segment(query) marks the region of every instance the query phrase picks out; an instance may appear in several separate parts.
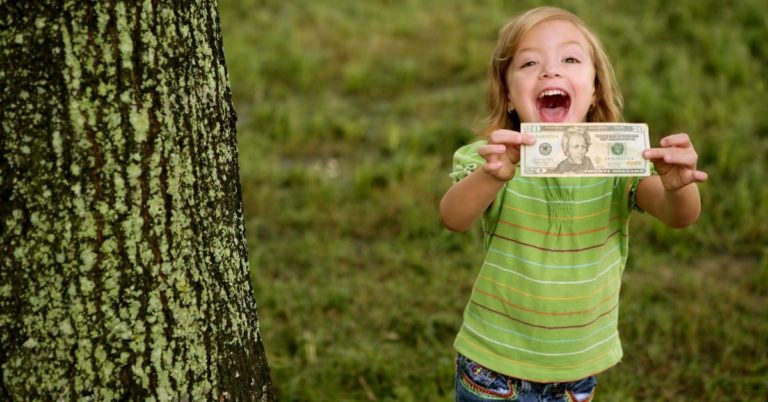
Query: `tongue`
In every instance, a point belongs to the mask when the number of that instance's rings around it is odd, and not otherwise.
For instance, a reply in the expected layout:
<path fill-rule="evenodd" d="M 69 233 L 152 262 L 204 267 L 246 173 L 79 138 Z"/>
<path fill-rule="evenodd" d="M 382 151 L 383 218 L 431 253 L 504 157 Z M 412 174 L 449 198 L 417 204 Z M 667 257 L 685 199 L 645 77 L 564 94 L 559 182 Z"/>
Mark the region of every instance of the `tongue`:
<path fill-rule="evenodd" d="M 543 122 L 551 122 L 555 123 L 564 121 L 567 113 L 568 109 L 562 106 L 556 106 L 554 107 L 544 107 L 539 109 L 540 117 Z"/>
<path fill-rule="evenodd" d="M 563 122 L 566 118 L 570 105 L 570 101 L 569 97 L 560 95 L 556 95 L 552 96 L 545 96 L 539 99 L 537 103 L 541 121 L 544 122 L 551 122 L 556 123 Z"/>

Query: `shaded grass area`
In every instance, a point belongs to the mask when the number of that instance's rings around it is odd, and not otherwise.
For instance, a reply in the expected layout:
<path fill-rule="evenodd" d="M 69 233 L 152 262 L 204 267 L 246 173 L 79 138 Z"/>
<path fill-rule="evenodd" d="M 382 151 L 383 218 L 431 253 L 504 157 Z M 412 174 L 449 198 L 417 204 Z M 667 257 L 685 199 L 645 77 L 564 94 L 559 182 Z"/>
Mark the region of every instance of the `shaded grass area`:
<path fill-rule="evenodd" d="M 226 56 L 239 120 L 240 167 L 250 257 L 264 340 L 280 401 L 448 401 L 453 399 L 453 340 L 482 256 L 478 229 L 458 234 L 441 229 L 436 205 L 449 183 L 452 151 L 472 139 L 484 113 L 485 69 L 499 27 L 510 17 L 538 1 L 307 1 L 221 1 Z M 620 328 L 625 348 L 624 362 L 600 377 L 599 400 L 761 400 L 768 390 L 768 187 L 762 185 L 768 165 L 768 115 L 763 111 L 768 61 L 766 6 L 755 0 L 725 7 L 715 1 L 647 2 L 599 1 L 554 1 L 581 15 L 602 38 L 613 61 L 626 101 L 626 120 L 649 123 L 654 141 L 672 132 L 690 132 L 700 155 L 700 167 L 710 173 L 711 181 L 701 187 L 705 211 L 695 228 L 673 231 L 641 214 L 632 219 L 631 256 L 624 276 Z"/>

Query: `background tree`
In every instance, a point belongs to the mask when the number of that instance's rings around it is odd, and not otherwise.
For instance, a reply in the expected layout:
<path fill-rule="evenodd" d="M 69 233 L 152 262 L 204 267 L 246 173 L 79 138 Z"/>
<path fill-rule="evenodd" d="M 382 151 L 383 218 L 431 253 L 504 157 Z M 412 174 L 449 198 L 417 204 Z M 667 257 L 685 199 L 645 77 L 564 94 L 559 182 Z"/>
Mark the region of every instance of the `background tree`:
<path fill-rule="evenodd" d="M 235 121 L 215 1 L 83 1 L 0 2 L 0 323 L 0 400 L 273 400 L 273 396 L 249 277 L 238 172 Z"/>

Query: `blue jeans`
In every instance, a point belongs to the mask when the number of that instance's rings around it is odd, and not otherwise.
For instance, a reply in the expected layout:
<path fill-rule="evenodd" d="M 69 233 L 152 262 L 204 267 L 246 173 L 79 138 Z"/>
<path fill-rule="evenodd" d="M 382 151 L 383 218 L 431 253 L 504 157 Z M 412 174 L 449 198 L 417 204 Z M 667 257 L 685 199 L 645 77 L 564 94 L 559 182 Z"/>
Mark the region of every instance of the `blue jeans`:
<path fill-rule="evenodd" d="M 584 402 L 591 401 L 596 387 L 596 378 L 592 376 L 578 381 L 563 383 L 536 383 L 509 377 L 493 371 L 478 364 L 459 354 L 456 363 L 456 379 L 455 390 L 456 402 L 484 402 L 507 401 L 534 402 Z"/>

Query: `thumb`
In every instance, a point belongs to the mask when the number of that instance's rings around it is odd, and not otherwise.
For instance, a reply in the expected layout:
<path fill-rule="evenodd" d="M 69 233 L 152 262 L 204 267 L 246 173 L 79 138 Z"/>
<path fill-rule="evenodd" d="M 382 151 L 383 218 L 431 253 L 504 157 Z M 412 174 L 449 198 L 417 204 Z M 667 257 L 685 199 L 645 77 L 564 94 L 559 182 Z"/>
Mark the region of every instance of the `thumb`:
<path fill-rule="evenodd" d="M 693 172 L 693 177 L 695 182 L 704 182 L 708 180 L 708 175 L 707 173 L 702 171 L 697 170 Z"/>

